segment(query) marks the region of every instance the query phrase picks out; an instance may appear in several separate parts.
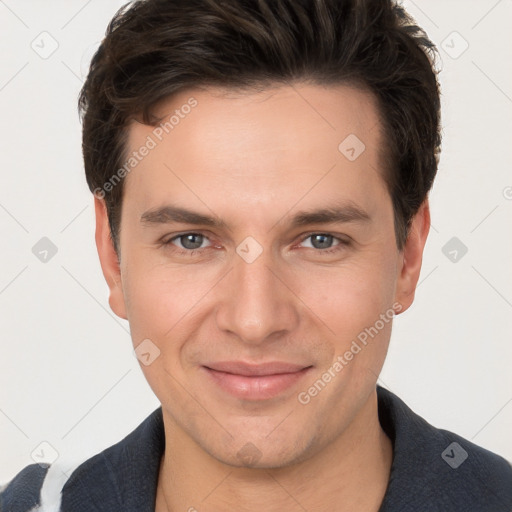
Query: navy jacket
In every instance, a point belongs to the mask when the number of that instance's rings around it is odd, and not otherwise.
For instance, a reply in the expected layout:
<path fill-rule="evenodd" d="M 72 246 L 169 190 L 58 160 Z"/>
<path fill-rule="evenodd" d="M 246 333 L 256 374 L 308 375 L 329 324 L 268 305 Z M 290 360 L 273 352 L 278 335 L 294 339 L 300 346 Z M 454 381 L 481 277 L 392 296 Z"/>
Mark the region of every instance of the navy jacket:
<path fill-rule="evenodd" d="M 382 427 L 393 442 L 393 459 L 390 481 L 379 512 L 512 512 L 512 467 L 506 460 L 448 431 L 436 429 L 409 409 L 397 396 L 378 386 L 379 416 Z M 52 466 L 33 464 L 26 467 L 7 484 L 3 486 L 0 495 L 0 512 L 154 512 L 154 508 L 159 467 L 165 444 L 161 406 L 123 440 L 82 463 L 63 481 L 52 474 Z"/>

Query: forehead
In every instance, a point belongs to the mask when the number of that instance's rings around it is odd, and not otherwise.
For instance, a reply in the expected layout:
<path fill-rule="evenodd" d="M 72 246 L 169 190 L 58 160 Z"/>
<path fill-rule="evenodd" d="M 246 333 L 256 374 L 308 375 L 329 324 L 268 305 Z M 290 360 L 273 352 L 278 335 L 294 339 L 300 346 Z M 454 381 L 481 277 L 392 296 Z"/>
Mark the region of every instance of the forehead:
<path fill-rule="evenodd" d="M 189 128 L 193 128 L 196 136 L 221 137 L 224 131 L 232 129 L 247 131 L 257 129 L 260 142 L 271 139 L 275 143 L 280 142 L 287 135 L 302 132 L 319 136 L 330 135 L 329 139 L 336 141 L 339 137 L 352 133 L 367 138 L 368 132 L 380 127 L 377 101 L 373 94 L 365 89 L 347 85 L 324 86 L 311 84 L 293 84 L 270 87 L 259 91 L 253 88 L 237 89 L 218 87 L 207 87 L 184 90 L 163 101 L 152 112 L 160 120 L 154 128 L 134 122 L 129 129 L 129 143 L 136 143 L 140 137 L 156 130 L 156 138 L 176 138 L 180 135 L 190 135 Z M 281 132 L 277 140 L 275 136 L 281 127 L 287 127 L 286 132 Z M 293 123 L 300 120 L 300 124 Z"/>
<path fill-rule="evenodd" d="M 205 194 L 236 198 L 239 208 L 278 201 L 291 205 L 299 192 L 310 189 L 306 197 L 312 200 L 344 190 L 350 195 L 380 195 L 384 184 L 380 167 L 381 136 L 376 99 L 367 91 L 347 86 L 297 85 L 265 89 L 261 91 L 244 91 L 221 88 L 191 89 L 183 91 L 162 103 L 154 113 L 162 120 L 155 127 L 132 122 L 128 130 L 127 157 L 137 152 L 135 165 L 127 175 L 125 195 L 136 194 L 145 207 L 195 194 L 196 199 Z"/>

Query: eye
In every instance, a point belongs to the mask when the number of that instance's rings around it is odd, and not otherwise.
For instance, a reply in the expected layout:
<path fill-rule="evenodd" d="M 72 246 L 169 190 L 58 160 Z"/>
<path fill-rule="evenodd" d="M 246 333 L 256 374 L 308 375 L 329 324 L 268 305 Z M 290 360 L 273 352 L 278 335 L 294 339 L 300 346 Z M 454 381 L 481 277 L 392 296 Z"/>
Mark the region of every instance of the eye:
<path fill-rule="evenodd" d="M 350 243 L 346 240 L 342 239 L 326 233 L 314 233 L 309 235 L 300 243 L 304 244 L 303 247 L 316 249 L 320 252 L 330 253 L 341 249 Z"/>
<path fill-rule="evenodd" d="M 165 242 L 164 242 L 166 246 L 171 244 L 175 245 L 184 252 L 192 251 L 197 249 L 201 249 L 210 246 L 211 244 L 208 240 L 208 238 L 201 234 L 197 233 L 185 233 L 174 237 Z M 202 246 L 205 241 L 209 242 L 207 246 Z"/>

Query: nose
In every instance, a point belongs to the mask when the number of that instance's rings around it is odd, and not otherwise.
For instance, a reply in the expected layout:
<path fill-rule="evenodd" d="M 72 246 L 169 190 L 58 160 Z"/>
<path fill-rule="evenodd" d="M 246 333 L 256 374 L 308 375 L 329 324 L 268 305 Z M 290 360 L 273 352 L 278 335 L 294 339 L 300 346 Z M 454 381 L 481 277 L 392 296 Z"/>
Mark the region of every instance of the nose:
<path fill-rule="evenodd" d="M 235 256 L 234 266 L 225 279 L 222 288 L 220 303 L 216 311 L 216 319 L 218 328 L 225 332 L 233 333 L 243 343 L 255 345 L 273 339 L 280 339 L 288 335 L 296 329 L 299 322 L 299 315 L 297 309 L 298 300 L 293 293 L 289 281 L 291 277 L 286 275 L 282 268 L 275 264 L 270 256 L 264 252 L 254 261 L 249 263 Z"/>

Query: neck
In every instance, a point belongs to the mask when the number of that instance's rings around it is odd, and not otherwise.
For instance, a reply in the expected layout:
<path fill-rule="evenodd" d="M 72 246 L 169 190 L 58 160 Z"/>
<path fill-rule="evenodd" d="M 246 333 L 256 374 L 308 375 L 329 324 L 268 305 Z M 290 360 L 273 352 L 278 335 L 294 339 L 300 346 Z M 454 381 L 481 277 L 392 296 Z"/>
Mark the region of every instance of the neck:
<path fill-rule="evenodd" d="M 347 430 L 311 458 L 290 466 L 270 469 L 238 468 L 224 464 L 208 454 L 164 416 L 166 448 L 161 465 L 157 489 L 156 512 L 196 511 L 207 512 L 226 512 L 234 510 L 242 512 L 253 512 L 263 510 L 274 512 L 285 510 L 293 512 L 335 510 L 342 512 L 357 510 L 363 512 L 378 512 L 387 487 L 392 460 L 392 443 L 379 425 L 376 393 L 372 393 L 367 403 Z"/>

